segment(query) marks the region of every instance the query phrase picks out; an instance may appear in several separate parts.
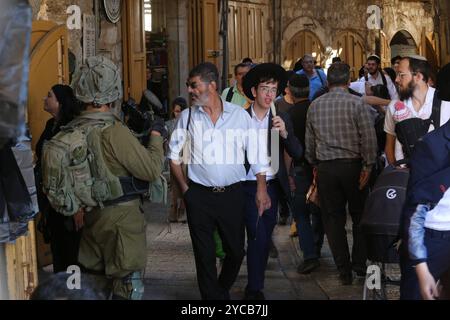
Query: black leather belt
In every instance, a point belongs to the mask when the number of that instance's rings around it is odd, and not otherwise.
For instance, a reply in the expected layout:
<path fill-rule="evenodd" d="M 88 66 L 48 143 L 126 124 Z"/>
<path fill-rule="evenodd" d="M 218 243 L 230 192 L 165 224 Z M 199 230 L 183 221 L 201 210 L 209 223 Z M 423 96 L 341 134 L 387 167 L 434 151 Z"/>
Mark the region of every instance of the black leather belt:
<path fill-rule="evenodd" d="M 189 180 L 189 187 L 193 186 L 210 192 L 217 193 L 221 193 L 233 190 L 241 186 L 241 182 L 239 182 L 226 186 L 205 186 L 192 181 L 193 180 Z"/>

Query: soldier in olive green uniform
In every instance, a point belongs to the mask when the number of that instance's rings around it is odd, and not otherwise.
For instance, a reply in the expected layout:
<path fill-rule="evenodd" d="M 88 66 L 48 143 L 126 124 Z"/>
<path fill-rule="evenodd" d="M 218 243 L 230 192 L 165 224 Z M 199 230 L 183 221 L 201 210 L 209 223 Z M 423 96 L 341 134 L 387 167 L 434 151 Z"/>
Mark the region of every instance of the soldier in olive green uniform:
<path fill-rule="evenodd" d="M 144 217 L 140 209 L 140 200 L 138 196 L 130 197 L 123 196 L 112 203 L 105 203 L 104 208 L 96 207 L 90 212 L 79 211 L 74 216 L 77 227 L 84 226 L 80 245 L 79 260 L 82 266 L 89 270 L 105 272 L 106 277 L 112 279 L 113 299 L 141 299 L 143 292 L 143 287 L 141 271 L 146 267 L 146 238 Z M 111 104 L 122 97 L 122 86 L 118 69 L 111 61 L 103 57 L 90 57 L 71 83 L 77 98 L 85 104 L 86 110 L 82 115 L 89 115 L 102 118 L 106 121 L 114 121 L 102 132 L 102 150 L 105 162 L 111 173 L 119 177 L 131 176 L 146 181 L 152 181 L 159 177 L 162 170 L 163 160 L 163 123 L 156 122 L 152 128 L 150 142 L 148 148 L 143 147 L 126 126 L 110 112 Z"/>

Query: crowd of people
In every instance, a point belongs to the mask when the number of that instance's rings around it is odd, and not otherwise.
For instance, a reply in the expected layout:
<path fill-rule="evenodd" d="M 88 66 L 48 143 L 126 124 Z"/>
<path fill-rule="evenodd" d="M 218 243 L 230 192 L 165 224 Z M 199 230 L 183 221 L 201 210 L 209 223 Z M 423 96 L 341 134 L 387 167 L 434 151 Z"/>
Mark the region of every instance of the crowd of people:
<path fill-rule="evenodd" d="M 112 279 L 112 298 L 117 299 L 140 299 L 143 293 L 142 272 L 145 265 L 145 224 L 141 209 L 140 192 L 127 192 L 127 178 L 153 182 L 163 171 L 164 153 L 170 164 L 172 198 L 168 216 L 169 222 L 187 222 L 192 242 L 201 299 L 226 300 L 246 256 L 248 280 L 244 300 L 264 300 L 265 267 L 275 248 L 271 236 L 277 223 L 285 224 L 288 217 L 292 215 L 292 235 L 296 235 L 304 258 L 297 271 L 302 274 L 313 272 L 320 266 L 321 250 L 326 235 L 342 285 L 352 284 L 354 276 L 365 276 L 368 262 L 364 235 L 360 227 L 366 199 L 380 172 L 388 165 L 398 166 L 403 158 L 411 173 L 407 199 L 399 228 L 400 249 L 399 253 L 402 273 L 401 297 L 405 299 L 432 299 L 438 296 L 435 283 L 450 267 L 450 212 L 448 206 L 447 164 L 450 157 L 447 147 L 447 122 L 450 117 L 449 67 L 445 65 L 435 79 L 427 60 L 419 56 L 398 57 L 392 58 L 392 68 L 381 69 L 381 59 L 375 55 L 369 56 L 357 79 L 351 79 L 351 66 L 336 58 L 327 71 L 315 66 L 314 56 L 306 53 L 291 72 L 274 63 L 254 64 L 249 58 L 234 67 L 235 84 L 219 93 L 219 71 L 213 63 L 201 63 L 191 70 L 186 84 L 192 105 L 180 96 L 172 101 L 169 121 L 154 120 L 149 131 L 150 141 L 147 147 L 142 146 L 112 110 L 112 103 L 123 98 L 118 68 L 105 57 L 90 57 L 69 86 L 54 85 L 45 100 L 45 110 L 52 115 L 37 145 L 37 174 L 40 191 L 56 192 L 48 187 L 50 174 L 44 162 L 51 150 L 45 143 L 61 140 L 68 128 L 79 128 L 88 125 L 98 128 L 98 147 L 103 155 L 96 159 L 110 176 L 117 177 L 123 192 L 119 197 L 96 197 L 96 205 L 81 205 L 71 217 L 63 216 L 53 205 L 62 195 L 52 198 L 45 192 L 40 195 L 40 207 L 44 214 L 42 229 L 52 245 L 55 273 L 77 263 L 84 272 L 101 273 Z M 350 252 L 345 229 L 347 216 L 351 216 L 353 244 Z M 95 183 L 88 187 L 96 194 L 103 192 Z M 111 190 L 116 186 L 112 178 L 106 184 Z M 88 151 L 96 143 L 87 138 Z M 221 266 L 218 274 L 217 257 Z"/>

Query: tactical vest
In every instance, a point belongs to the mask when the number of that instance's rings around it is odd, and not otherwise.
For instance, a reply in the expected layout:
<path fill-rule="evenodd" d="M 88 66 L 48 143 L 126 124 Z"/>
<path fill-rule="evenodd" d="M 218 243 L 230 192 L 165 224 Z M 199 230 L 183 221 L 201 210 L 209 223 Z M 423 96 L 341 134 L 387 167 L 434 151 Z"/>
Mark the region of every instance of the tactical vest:
<path fill-rule="evenodd" d="M 57 211 L 67 216 L 73 215 L 82 207 L 89 211 L 92 207 L 103 206 L 105 202 L 119 198 L 124 195 L 123 189 L 119 177 L 112 174 L 105 161 L 101 146 L 102 134 L 105 129 L 114 124 L 117 119 L 113 114 L 99 113 L 86 114 L 76 118 L 66 126 L 62 127 L 60 132 L 43 145 L 42 165 L 43 188 L 52 207 Z"/>

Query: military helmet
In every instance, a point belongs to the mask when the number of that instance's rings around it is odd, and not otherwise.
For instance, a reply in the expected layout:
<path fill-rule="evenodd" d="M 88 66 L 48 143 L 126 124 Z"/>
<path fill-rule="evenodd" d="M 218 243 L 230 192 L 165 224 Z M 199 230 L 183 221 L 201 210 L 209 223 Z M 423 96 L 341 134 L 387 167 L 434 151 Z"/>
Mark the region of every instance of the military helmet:
<path fill-rule="evenodd" d="M 122 86 L 120 73 L 116 65 L 112 61 L 105 57 L 101 56 L 93 56 L 86 59 L 86 63 L 81 68 L 74 76 L 72 83 L 72 87 L 77 98 L 84 103 L 92 103 L 96 105 L 101 105 L 110 103 L 122 98 Z"/>

